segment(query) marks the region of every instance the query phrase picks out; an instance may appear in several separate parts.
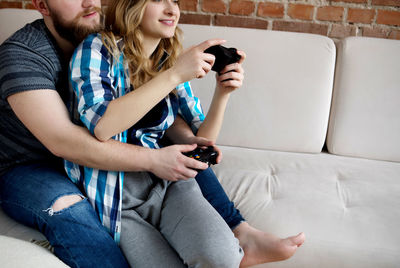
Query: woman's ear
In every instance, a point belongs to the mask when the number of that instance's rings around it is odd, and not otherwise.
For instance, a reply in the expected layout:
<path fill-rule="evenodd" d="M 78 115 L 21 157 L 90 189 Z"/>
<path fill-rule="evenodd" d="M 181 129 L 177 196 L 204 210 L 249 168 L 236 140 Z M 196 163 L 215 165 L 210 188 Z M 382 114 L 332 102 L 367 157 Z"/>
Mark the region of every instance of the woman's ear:
<path fill-rule="evenodd" d="M 49 16 L 50 14 L 46 1 L 42 0 L 32 0 L 32 3 L 39 12 L 44 16 Z"/>

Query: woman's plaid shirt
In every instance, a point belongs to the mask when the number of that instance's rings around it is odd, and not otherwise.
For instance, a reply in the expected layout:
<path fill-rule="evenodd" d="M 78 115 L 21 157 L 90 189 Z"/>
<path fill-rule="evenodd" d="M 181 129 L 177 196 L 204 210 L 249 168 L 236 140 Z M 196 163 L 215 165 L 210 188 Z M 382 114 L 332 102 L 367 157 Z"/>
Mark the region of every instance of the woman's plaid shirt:
<path fill-rule="evenodd" d="M 94 34 L 86 38 L 75 51 L 70 62 L 70 83 L 75 95 L 70 108 L 73 117 L 85 125 L 93 135 L 96 124 L 104 114 L 108 105 L 112 100 L 124 95 L 130 91 L 129 74 L 127 66 L 124 62 L 122 52 L 118 61 L 113 58 L 103 44 L 100 34 Z M 65 160 L 65 170 L 72 181 L 84 189 L 86 195 L 98 214 L 102 223 L 113 236 L 115 241 L 119 243 L 121 228 L 121 207 L 124 172 L 108 171 L 95 169 L 87 167 L 83 167 Z M 178 112 L 191 126 L 195 132 L 204 119 L 204 115 L 198 98 L 194 97 L 190 84 L 186 82 L 177 86 L 176 90 L 178 98 L 179 108 Z M 141 145 L 150 148 L 160 148 L 159 141 L 167 128 L 171 126 L 174 121 L 175 115 L 167 95 L 166 101 L 169 110 L 160 124 L 143 130 L 135 129 L 136 140 L 140 141 Z M 127 143 L 127 130 L 112 138 L 123 143 Z M 124 45 L 121 40 L 119 46 Z"/>

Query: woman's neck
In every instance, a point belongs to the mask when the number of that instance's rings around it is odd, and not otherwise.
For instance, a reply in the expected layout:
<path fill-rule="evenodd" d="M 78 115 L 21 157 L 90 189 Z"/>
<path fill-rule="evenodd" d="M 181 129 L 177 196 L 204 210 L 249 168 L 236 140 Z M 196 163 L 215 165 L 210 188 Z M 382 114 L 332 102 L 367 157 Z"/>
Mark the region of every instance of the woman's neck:
<path fill-rule="evenodd" d="M 160 38 L 144 38 L 143 43 L 143 47 L 145 55 L 148 59 L 152 55 L 158 46 L 161 40 Z"/>

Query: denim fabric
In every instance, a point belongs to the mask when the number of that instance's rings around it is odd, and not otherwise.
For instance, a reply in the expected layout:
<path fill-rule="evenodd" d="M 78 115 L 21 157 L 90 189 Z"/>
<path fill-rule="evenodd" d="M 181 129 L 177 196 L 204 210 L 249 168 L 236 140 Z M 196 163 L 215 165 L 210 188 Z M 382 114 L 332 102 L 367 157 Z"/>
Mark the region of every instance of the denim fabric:
<path fill-rule="evenodd" d="M 50 164 L 32 164 L 28 165 L 21 165 L 10 170 L 0 178 L 0 192 L 2 208 L 9 216 L 26 225 L 37 229 L 44 234 L 54 248 L 54 252 L 63 262 L 72 267 L 129 267 L 121 251 L 110 235 L 101 224 L 97 215 L 87 199 L 78 202 L 67 208 L 55 212 L 50 208 L 58 198 L 68 195 L 82 195 L 80 190 L 67 177 L 62 171 L 55 168 Z"/>
<path fill-rule="evenodd" d="M 239 210 L 235 208 L 234 203 L 230 201 L 224 190 L 212 169 L 210 168 L 199 172 L 195 179 L 200 187 L 203 195 L 207 200 L 217 211 L 222 217 L 232 230 L 236 227 L 242 222 L 245 221 L 241 214 Z"/>

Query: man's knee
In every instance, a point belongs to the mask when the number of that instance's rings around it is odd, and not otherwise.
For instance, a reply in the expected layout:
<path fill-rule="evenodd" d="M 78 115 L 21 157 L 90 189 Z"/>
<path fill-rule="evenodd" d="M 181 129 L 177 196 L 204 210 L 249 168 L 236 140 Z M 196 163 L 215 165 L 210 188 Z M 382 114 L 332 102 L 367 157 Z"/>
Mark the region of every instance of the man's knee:
<path fill-rule="evenodd" d="M 74 194 L 75 195 L 69 195 L 63 196 L 57 199 L 54 203 L 51 208 L 53 212 L 56 212 L 69 207 L 76 203 L 77 203 L 83 200 L 84 199 L 83 196 Z"/>

